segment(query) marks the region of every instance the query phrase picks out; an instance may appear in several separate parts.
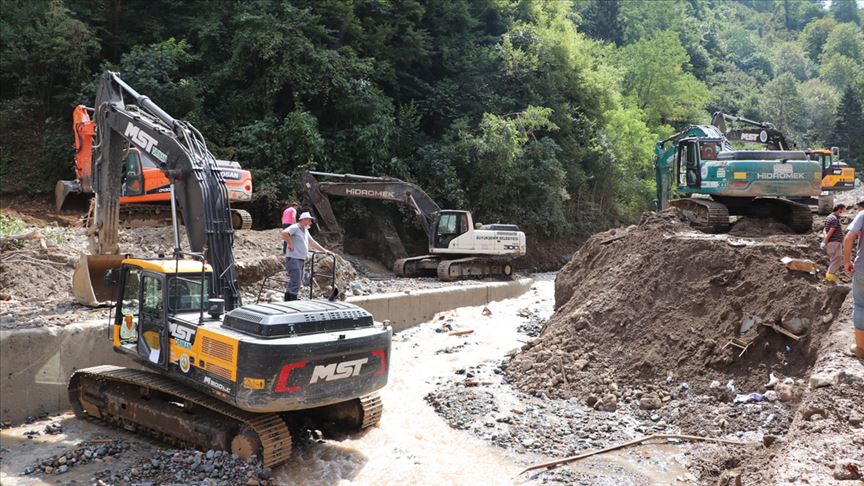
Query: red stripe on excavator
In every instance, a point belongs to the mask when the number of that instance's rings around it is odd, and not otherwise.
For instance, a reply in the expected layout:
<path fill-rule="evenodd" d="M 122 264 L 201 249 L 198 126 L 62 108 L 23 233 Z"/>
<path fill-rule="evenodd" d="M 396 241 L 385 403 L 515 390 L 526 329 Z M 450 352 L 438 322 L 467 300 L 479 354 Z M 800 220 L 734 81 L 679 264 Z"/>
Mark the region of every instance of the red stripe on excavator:
<path fill-rule="evenodd" d="M 375 372 L 373 376 L 379 376 L 383 374 L 386 370 L 386 357 L 385 353 L 383 349 L 375 350 L 370 354 L 380 359 L 380 369 Z"/>
<path fill-rule="evenodd" d="M 287 393 L 299 391 L 301 387 L 299 386 L 287 386 L 287 382 L 293 370 L 305 367 L 308 361 L 299 362 L 291 363 L 284 365 L 280 373 L 275 389 L 276 392 L 287 392 Z"/>

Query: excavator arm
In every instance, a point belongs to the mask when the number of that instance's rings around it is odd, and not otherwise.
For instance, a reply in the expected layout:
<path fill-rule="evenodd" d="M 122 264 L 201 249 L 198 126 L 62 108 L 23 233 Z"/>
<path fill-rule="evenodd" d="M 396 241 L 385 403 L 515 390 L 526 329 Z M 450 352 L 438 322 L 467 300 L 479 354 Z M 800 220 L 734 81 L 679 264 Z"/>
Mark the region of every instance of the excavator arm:
<path fill-rule="evenodd" d="M 112 72 L 106 72 L 101 77 L 97 94 L 95 113 L 97 139 L 93 149 L 93 187 L 96 197 L 95 208 L 89 231 L 92 260 L 104 260 L 86 270 L 93 290 L 89 296 L 76 275 L 74 286 L 79 300 L 108 300 L 110 293 L 98 295 L 99 282 L 95 279 L 116 261 L 120 251 L 118 243 L 119 201 L 122 192 L 124 176 L 123 153 L 131 145 L 152 156 L 171 183 L 172 203 L 182 216 L 191 252 L 203 255 L 213 268 L 211 294 L 224 298 L 228 311 L 241 304 L 232 250 L 233 236 L 228 195 L 224 180 L 213 155 L 208 151 L 203 137 L 191 124 L 173 118 L 147 97 L 138 93 Z M 175 255 L 180 255 L 178 220 L 174 217 Z"/>
<path fill-rule="evenodd" d="M 322 172 L 306 171 L 304 175 L 304 193 L 320 217 L 319 225 L 327 232 L 338 232 L 338 224 L 327 196 L 354 197 L 397 202 L 411 207 L 420 218 L 421 224 L 431 242 L 434 237 L 434 226 L 436 218 L 441 209 L 424 191 L 414 184 L 392 178 L 364 176 L 351 174 L 338 174 Z M 319 182 L 315 176 L 341 179 L 346 182 Z"/>
<path fill-rule="evenodd" d="M 720 112 L 715 112 L 712 117 L 712 125 L 718 128 L 725 136 L 729 141 L 738 141 L 765 145 L 768 150 L 782 151 L 795 150 L 795 144 L 788 142 L 783 134 L 772 124 L 768 122 L 759 122 L 738 116 L 730 115 Z M 754 128 L 742 128 L 726 130 L 725 121 L 744 123 Z"/>

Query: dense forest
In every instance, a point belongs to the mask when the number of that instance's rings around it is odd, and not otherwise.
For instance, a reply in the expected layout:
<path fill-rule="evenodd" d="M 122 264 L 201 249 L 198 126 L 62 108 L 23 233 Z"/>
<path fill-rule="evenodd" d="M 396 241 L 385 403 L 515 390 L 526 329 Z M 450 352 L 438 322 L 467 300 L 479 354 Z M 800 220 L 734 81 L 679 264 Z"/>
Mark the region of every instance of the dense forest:
<path fill-rule="evenodd" d="M 472 209 L 484 221 L 517 222 L 535 235 L 561 236 L 636 218 L 653 199 L 653 144 L 689 123 L 705 123 L 715 110 L 773 122 L 800 147 L 839 146 L 845 162 L 864 164 L 864 41 L 861 11 L 854 0 L 570 0 L 182 0 L 1 0 L 0 5 L 0 178 L 3 192 L 50 191 L 58 178 L 71 178 L 71 109 L 78 103 L 92 105 L 97 74 L 110 69 L 173 115 L 196 124 L 217 157 L 237 160 L 254 172 L 257 213 L 273 213 L 293 195 L 303 168 L 399 177 L 419 183 L 443 206 Z"/>

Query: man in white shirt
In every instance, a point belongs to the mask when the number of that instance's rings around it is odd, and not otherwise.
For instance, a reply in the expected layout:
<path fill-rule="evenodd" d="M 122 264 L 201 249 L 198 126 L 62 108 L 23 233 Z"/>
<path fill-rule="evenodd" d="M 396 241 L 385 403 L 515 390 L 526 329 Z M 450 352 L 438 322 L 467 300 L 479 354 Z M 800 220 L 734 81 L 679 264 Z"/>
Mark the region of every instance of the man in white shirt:
<path fill-rule="evenodd" d="M 328 254 L 332 254 L 311 237 L 308 230 L 314 219 L 307 211 L 299 216 L 298 222 L 282 230 L 281 235 L 286 244 L 285 258 L 284 265 L 289 278 L 284 300 L 289 301 L 297 300 L 299 291 L 301 285 L 304 265 L 310 247 L 315 250 Z"/>

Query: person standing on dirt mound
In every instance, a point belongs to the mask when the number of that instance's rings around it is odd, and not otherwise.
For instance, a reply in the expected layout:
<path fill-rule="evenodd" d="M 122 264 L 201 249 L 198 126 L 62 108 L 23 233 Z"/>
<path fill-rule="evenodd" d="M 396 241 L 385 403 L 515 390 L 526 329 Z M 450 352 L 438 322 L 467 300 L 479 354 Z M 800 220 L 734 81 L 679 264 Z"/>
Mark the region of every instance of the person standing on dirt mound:
<path fill-rule="evenodd" d="M 864 226 L 864 210 L 860 210 L 864 205 L 864 200 L 857 204 L 859 211 L 850 225 L 843 241 L 843 251 L 844 265 L 846 272 L 852 276 L 853 312 L 853 319 L 855 338 L 855 343 L 851 348 L 851 352 L 860 358 L 864 358 L 864 257 L 862 257 L 861 245 L 859 243 L 854 265 L 851 257 L 853 248 L 858 242 Z"/>
<path fill-rule="evenodd" d="M 284 298 L 285 302 L 297 300 L 302 278 L 305 261 L 310 246 L 314 249 L 329 255 L 332 253 L 313 239 L 308 230 L 314 219 L 307 211 L 299 216 L 298 222 L 281 231 L 281 235 L 286 244 L 287 249 L 285 253 L 284 265 L 289 278 Z"/>
<path fill-rule="evenodd" d="M 282 229 L 285 229 L 297 222 L 296 218 L 299 210 L 301 206 L 297 201 L 293 202 L 283 211 L 281 221 L 282 225 Z M 286 242 L 283 241 L 283 255 L 286 251 Z"/>
<path fill-rule="evenodd" d="M 835 285 L 838 281 L 838 274 L 843 262 L 843 232 L 840 218 L 845 211 L 846 207 L 844 204 L 839 204 L 833 207 L 832 213 L 826 217 L 824 225 L 825 236 L 819 247 L 826 252 L 830 260 L 830 263 L 825 275 L 826 284 L 831 285 Z"/>

